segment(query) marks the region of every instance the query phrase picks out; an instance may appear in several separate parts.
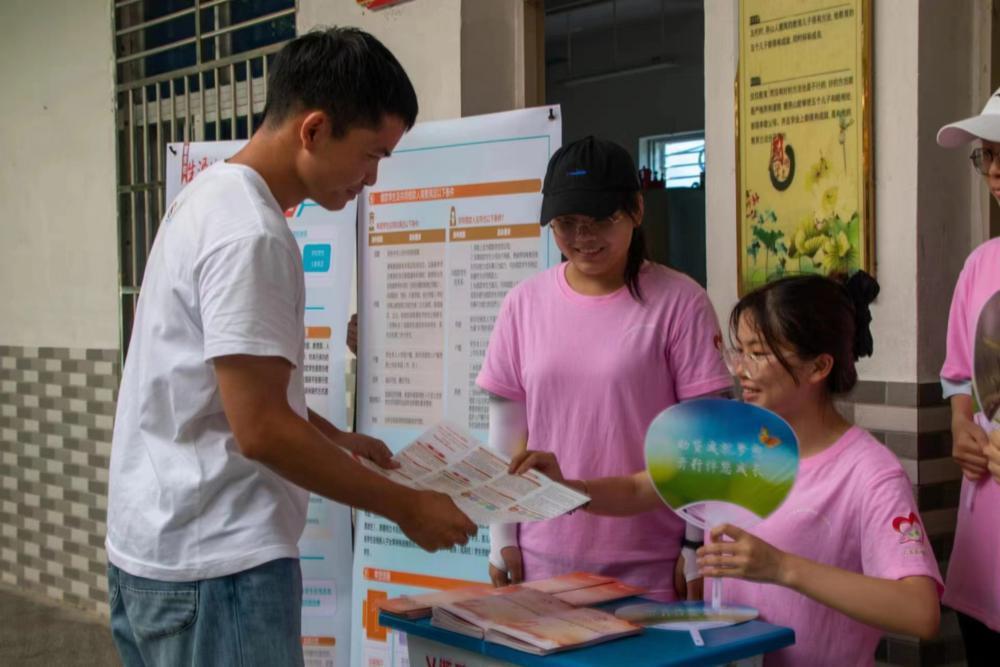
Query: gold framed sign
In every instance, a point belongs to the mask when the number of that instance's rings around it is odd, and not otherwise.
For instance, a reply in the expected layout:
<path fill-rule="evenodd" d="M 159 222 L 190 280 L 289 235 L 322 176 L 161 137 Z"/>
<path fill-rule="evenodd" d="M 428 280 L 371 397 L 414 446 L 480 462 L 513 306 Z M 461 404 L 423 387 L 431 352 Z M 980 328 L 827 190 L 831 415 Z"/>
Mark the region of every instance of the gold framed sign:
<path fill-rule="evenodd" d="M 874 201 L 871 132 L 871 4 L 869 0 L 739 0 L 739 65 L 736 85 L 738 254 L 739 291 L 740 295 L 780 276 L 807 273 L 850 273 L 860 268 L 874 274 Z"/>

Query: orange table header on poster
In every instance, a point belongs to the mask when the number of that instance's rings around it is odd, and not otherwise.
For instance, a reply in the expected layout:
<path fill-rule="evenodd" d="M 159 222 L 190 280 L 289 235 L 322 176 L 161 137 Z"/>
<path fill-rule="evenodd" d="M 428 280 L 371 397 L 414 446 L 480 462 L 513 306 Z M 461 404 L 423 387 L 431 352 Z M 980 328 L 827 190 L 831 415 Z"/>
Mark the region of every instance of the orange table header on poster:
<path fill-rule="evenodd" d="M 541 235 L 541 227 L 538 223 L 496 226 L 451 228 L 449 234 L 449 241 L 475 241 L 504 239 L 537 238 Z"/>
<path fill-rule="evenodd" d="M 396 245 L 414 244 L 435 243 L 444 243 L 446 232 L 444 229 L 431 229 L 429 230 L 422 230 L 395 232 L 373 233 L 369 233 L 369 246 Z"/>
<path fill-rule="evenodd" d="M 362 570 L 365 580 L 386 583 L 413 586 L 430 589 L 445 590 L 464 588 L 477 585 L 478 582 L 413 573 L 367 567 Z"/>
<path fill-rule="evenodd" d="M 314 646 L 331 647 L 336 645 L 336 640 L 334 637 L 320 636 L 301 636 L 301 642 L 303 646 Z"/>
<path fill-rule="evenodd" d="M 537 193 L 541 191 L 541 179 L 527 179 L 507 181 L 402 189 L 371 192 L 369 196 L 370 205 L 378 205 L 421 202 L 453 199 L 505 195 Z"/>
<path fill-rule="evenodd" d="M 332 331 L 331 327 L 325 326 L 308 326 L 306 329 L 306 339 L 329 339 L 332 335 Z"/>

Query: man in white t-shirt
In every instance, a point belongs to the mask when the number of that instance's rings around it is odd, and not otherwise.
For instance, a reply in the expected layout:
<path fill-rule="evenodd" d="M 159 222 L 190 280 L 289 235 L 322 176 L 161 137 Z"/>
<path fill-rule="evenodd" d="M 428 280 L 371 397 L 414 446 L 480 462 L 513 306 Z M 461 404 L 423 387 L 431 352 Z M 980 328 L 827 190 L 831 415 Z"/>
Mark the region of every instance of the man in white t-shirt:
<path fill-rule="evenodd" d="M 300 637 L 301 581 L 297 544 L 305 524 L 309 492 L 389 517 L 418 545 L 430 551 L 465 543 L 477 528 L 445 495 L 397 486 L 355 462 L 348 453 L 360 454 L 384 466 L 392 465 L 388 448 L 375 438 L 341 431 L 306 407 L 303 377 L 304 343 L 304 280 L 301 256 L 282 212 L 308 198 L 330 210 L 340 209 L 376 180 L 378 165 L 415 121 L 418 100 L 399 61 L 372 36 L 353 28 L 311 32 L 287 44 L 272 62 L 264 123 L 239 154 L 206 170 L 180 194 L 165 215 L 148 260 L 118 400 L 110 472 L 107 545 L 112 632 L 125 665 L 302 665 Z"/>

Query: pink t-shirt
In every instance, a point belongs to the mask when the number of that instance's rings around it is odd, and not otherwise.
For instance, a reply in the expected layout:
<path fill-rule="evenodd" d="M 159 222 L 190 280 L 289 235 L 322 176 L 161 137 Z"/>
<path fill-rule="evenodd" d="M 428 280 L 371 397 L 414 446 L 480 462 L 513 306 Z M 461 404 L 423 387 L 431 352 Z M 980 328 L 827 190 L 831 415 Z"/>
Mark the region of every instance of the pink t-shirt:
<path fill-rule="evenodd" d="M 779 549 L 818 562 L 870 576 L 894 580 L 921 575 L 933 578 L 941 586 L 940 574 L 912 495 L 910 482 L 896 457 L 862 428 L 853 427 L 823 452 L 802 460 L 795 484 L 786 501 L 770 516 L 749 531 Z M 724 603 L 746 605 L 759 609 L 763 620 L 795 629 L 795 645 L 765 656 L 765 665 L 852 666 L 874 664 L 874 653 L 883 631 L 856 621 L 793 590 L 776 585 L 725 578 L 723 585 Z"/>
<path fill-rule="evenodd" d="M 715 344 L 719 329 L 715 313 L 704 290 L 687 276 L 663 266 L 647 262 L 639 277 L 644 303 L 637 302 L 624 287 L 610 295 L 592 297 L 575 293 L 565 280 L 566 263 L 532 277 L 513 288 L 503 302 L 477 383 L 486 391 L 505 398 L 526 402 L 530 449 L 556 453 L 566 478 L 590 478 L 631 474 L 645 469 L 644 440 L 647 428 L 658 413 L 675 402 L 730 388 L 731 380 Z M 527 578 L 536 579 L 579 570 L 612 575 L 632 584 L 646 587 L 659 599 L 673 599 L 673 569 L 681 547 L 685 524 L 667 507 L 629 518 L 601 517 L 579 512 L 548 521 L 521 524 L 519 538 Z"/>
<path fill-rule="evenodd" d="M 963 477 L 953 550 L 950 558 L 943 601 L 945 605 L 979 620 L 995 631 L 1000 631 L 1000 522 L 996 519 L 1000 506 L 1000 486 L 988 476 L 976 483 Z M 970 254 L 956 284 L 949 316 L 946 357 L 940 377 L 955 381 L 969 381 L 973 373 L 974 336 L 978 319 L 984 305 L 1000 287 L 1000 238 L 986 241 Z M 975 492 L 973 507 L 969 508 L 968 495 Z M 985 421 L 980 413 L 976 421 L 982 426 Z"/>

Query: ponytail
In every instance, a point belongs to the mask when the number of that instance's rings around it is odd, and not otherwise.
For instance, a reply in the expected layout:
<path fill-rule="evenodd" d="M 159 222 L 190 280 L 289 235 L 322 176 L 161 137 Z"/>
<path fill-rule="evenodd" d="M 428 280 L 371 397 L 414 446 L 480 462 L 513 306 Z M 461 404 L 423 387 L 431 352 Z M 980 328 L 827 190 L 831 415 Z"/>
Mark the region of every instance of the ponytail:
<path fill-rule="evenodd" d="M 624 277 L 625 283 L 632 297 L 639 303 L 643 302 L 639 279 L 641 270 L 648 257 L 644 232 L 642 225 L 633 227 L 631 240 L 628 250 Z M 642 196 L 640 192 L 624 192 L 618 210 L 621 210 L 634 217 L 638 217 L 640 212 L 639 199 Z"/>

